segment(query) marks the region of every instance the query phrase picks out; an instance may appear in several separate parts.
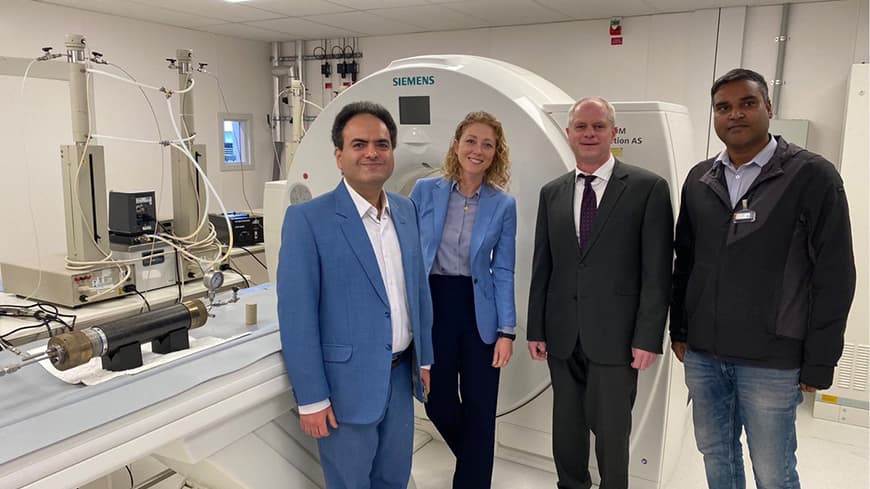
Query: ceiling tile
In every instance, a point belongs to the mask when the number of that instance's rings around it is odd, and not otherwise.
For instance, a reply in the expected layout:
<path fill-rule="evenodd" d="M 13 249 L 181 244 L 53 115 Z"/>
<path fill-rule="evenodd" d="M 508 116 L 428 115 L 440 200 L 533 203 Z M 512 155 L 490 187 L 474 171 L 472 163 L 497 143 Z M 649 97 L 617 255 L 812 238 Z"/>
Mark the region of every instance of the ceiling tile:
<path fill-rule="evenodd" d="M 438 5 L 444 7 L 485 20 L 489 24 L 498 26 L 528 24 L 544 23 L 573 20 L 567 16 L 557 11 L 538 4 L 531 0 L 481 0 L 470 2 L 465 1 Z"/>
<path fill-rule="evenodd" d="M 389 35 L 407 33 L 419 32 L 427 30 L 420 26 L 398 22 L 365 12 L 358 11 L 352 12 L 305 17 L 306 19 L 319 23 L 329 25 L 350 31 L 355 31 L 367 35 Z"/>
<path fill-rule="evenodd" d="M 120 0 L 43 0 L 39 3 L 59 5 L 80 10 L 112 15 L 159 23 L 173 26 L 194 28 L 209 25 L 217 24 L 225 22 L 218 18 L 200 14 L 193 14 L 176 10 L 146 5 L 140 3 Z"/>
<path fill-rule="evenodd" d="M 245 24 L 270 30 L 278 31 L 284 33 L 294 36 L 294 39 L 328 39 L 340 37 L 356 37 L 361 35 L 361 32 L 323 24 L 299 18 L 284 18 L 274 20 L 250 22 Z"/>
<path fill-rule="evenodd" d="M 427 0 L 330 0 L 331 2 L 345 6 L 357 10 L 364 10 L 385 8 L 402 7 L 418 5 L 425 5 Z"/>
<path fill-rule="evenodd" d="M 301 38 L 292 36 L 292 35 L 252 26 L 245 24 L 236 24 L 230 23 L 226 24 L 211 25 L 199 28 L 196 30 L 232 37 L 237 37 L 243 39 L 249 39 L 253 41 L 280 42 L 293 41 Z"/>
<path fill-rule="evenodd" d="M 295 37 L 289 34 L 238 23 L 228 23 L 201 27 L 197 29 L 206 32 L 239 38 L 259 41 L 276 42 L 280 42 L 291 41 L 302 38 L 301 36 Z"/>
<path fill-rule="evenodd" d="M 750 6 L 755 6 L 782 5 L 784 3 L 806 3 L 815 2 L 819 0 L 771 0 L 749 0 Z"/>
<path fill-rule="evenodd" d="M 537 3 L 566 15 L 574 19 L 600 19 L 612 17 L 643 15 L 649 15 L 656 11 L 644 2 L 633 0 L 585 0 L 581 1 L 573 0 L 536 0 Z"/>
<path fill-rule="evenodd" d="M 218 18 L 228 22 L 241 22 L 272 19 L 283 15 L 247 6 L 247 2 L 243 3 L 230 3 L 222 0 L 129 0 L 129 2 L 197 14 L 207 13 L 209 17 Z"/>
<path fill-rule="evenodd" d="M 348 11 L 353 9 L 325 0 L 248 0 L 244 5 L 268 11 L 279 13 L 283 16 L 300 17 L 304 16 L 343 12 Z"/>
<path fill-rule="evenodd" d="M 436 31 L 466 29 L 489 26 L 488 22 L 476 17 L 440 6 L 430 5 L 418 6 L 370 10 L 365 13 L 379 16 L 389 20 L 418 26 L 427 30 Z"/>
<path fill-rule="evenodd" d="M 684 0 L 643 0 L 649 5 L 658 13 L 669 12 L 691 11 L 707 9 L 740 4 L 745 4 L 747 0 L 698 0 L 688 3 Z"/>

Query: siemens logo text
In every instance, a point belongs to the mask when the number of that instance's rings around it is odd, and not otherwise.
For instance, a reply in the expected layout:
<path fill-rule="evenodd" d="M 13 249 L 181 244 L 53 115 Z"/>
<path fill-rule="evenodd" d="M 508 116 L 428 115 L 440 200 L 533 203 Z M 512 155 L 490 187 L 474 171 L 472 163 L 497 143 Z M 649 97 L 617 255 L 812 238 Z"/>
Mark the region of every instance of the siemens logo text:
<path fill-rule="evenodd" d="M 392 77 L 392 86 L 404 86 L 427 85 L 434 85 L 435 81 L 435 77 L 431 75 L 427 76 L 398 77 Z"/>

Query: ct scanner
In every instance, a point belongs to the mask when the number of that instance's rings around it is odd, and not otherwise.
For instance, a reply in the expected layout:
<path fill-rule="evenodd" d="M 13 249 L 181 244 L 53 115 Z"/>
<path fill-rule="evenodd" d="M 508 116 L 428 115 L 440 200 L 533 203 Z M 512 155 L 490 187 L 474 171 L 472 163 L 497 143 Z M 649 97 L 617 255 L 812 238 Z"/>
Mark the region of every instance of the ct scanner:
<path fill-rule="evenodd" d="M 324 486 L 313 440 L 300 432 L 280 351 L 274 289 L 267 285 L 243 291 L 242 301 L 216 309 L 207 326 L 191 333 L 231 339 L 218 347 L 196 353 L 141 374 L 90 387 L 64 384 L 39 368 L 24 369 L 3 379 L 0 407 L 0 487 L 36 489 L 75 488 L 113 472 L 129 463 L 151 455 L 193 483 L 212 489 L 256 489 L 278 487 L 313 489 Z M 478 57 L 445 55 L 403 59 L 356 83 L 327 107 L 305 135 L 284 181 L 265 185 L 266 247 L 270 271 L 275 269 L 284 208 L 336 187 L 339 179 L 329 135 L 333 118 L 343 104 L 357 100 L 373 100 L 389 108 L 399 123 L 396 169 L 387 189 L 406 193 L 417 178 L 437 172 L 456 123 L 470 110 L 488 110 L 502 120 L 511 150 L 512 176 L 509 191 L 516 196 L 518 216 L 516 281 L 519 337 L 512 361 L 502 375 L 497 426 L 497 457 L 551 471 L 551 396 L 546 365 L 530 361 L 524 345 L 524 326 L 538 191 L 543 184 L 575 166 L 563 129 L 572 99 L 548 81 L 510 64 Z M 682 370 L 667 353 L 640 375 L 631 446 L 631 487 L 638 489 L 667 487 L 689 418 Z M 616 102 L 618 134 L 613 150 L 622 159 L 654 170 L 670 181 L 673 200 L 692 160 L 690 123 L 684 107 L 658 102 Z M 437 434 L 419 408 L 415 449 Z M 260 320 L 254 327 L 244 326 L 244 302 L 259 303 Z M 0 364 L 10 362 L 10 354 L 0 350 Z"/>
<path fill-rule="evenodd" d="M 396 168 L 385 188 L 407 195 L 417 178 L 437 174 L 457 123 L 470 111 L 485 110 L 494 114 L 504 126 L 511 157 L 511 179 L 508 191 L 517 198 L 517 238 L 516 287 L 518 339 L 513 358 L 501 377 L 497 426 L 497 457 L 553 471 L 551 444 L 551 394 L 546 364 L 530 360 L 523 341 L 539 189 L 550 180 L 574 168 L 574 158 L 566 138 L 567 113 L 574 100 L 550 82 L 522 68 L 492 59 L 460 55 L 437 55 L 401 59 L 355 84 L 324 109 L 308 130 L 287 173 L 287 181 L 267 183 L 264 202 L 266 247 L 270 273 L 274 273 L 284 208 L 335 188 L 341 177 L 335 165 L 330 133 L 335 114 L 347 103 L 366 99 L 382 104 L 393 114 L 399 127 L 395 156 Z M 682 436 L 688 424 L 687 395 L 680 368 L 674 368 L 671 354 L 666 354 L 639 376 L 638 397 L 634 412 L 630 475 L 633 488 L 659 488 L 672 472 Z M 676 213 L 678 190 L 692 163 L 691 126 L 685 107 L 659 102 L 614 102 L 619 130 L 613 149 L 618 158 L 653 170 L 669 181 Z M 434 437 L 438 432 L 426 421 L 422 406 L 417 406 L 418 425 Z"/>

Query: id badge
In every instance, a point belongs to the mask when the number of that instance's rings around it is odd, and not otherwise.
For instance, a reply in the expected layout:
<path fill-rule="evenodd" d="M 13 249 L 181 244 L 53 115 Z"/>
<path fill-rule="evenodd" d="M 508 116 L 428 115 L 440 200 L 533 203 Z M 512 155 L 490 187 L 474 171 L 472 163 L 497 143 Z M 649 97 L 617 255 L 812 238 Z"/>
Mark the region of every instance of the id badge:
<path fill-rule="evenodd" d="M 754 210 L 748 209 L 742 209 L 733 213 L 733 223 L 750 223 L 756 221 L 756 214 Z"/>
<path fill-rule="evenodd" d="M 753 210 L 748 208 L 748 199 L 744 199 L 742 202 L 742 209 L 736 210 L 733 214 L 732 220 L 734 224 L 745 223 L 750 223 L 756 221 L 756 212 Z"/>

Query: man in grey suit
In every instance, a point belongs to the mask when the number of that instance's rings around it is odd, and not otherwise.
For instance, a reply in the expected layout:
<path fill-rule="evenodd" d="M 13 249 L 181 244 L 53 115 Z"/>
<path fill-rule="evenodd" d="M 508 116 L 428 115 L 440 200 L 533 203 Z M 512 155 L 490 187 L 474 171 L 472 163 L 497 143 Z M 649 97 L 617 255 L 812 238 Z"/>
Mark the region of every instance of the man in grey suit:
<path fill-rule="evenodd" d="M 637 372 L 651 365 L 661 352 L 671 284 L 673 220 L 669 188 L 664 178 L 614 159 L 609 148 L 617 132 L 613 106 L 599 96 L 580 99 L 569 113 L 567 134 L 576 162 L 576 169 L 546 184 L 540 192 L 528 313 L 527 338 L 531 358 L 548 361 L 553 387 L 553 451 L 560 489 L 589 489 L 592 484 L 588 467 L 590 429 L 595 435 L 595 449 L 601 481 L 599 489 L 627 489 L 628 483 L 629 439 L 631 428 L 631 411 L 637 391 Z"/>

